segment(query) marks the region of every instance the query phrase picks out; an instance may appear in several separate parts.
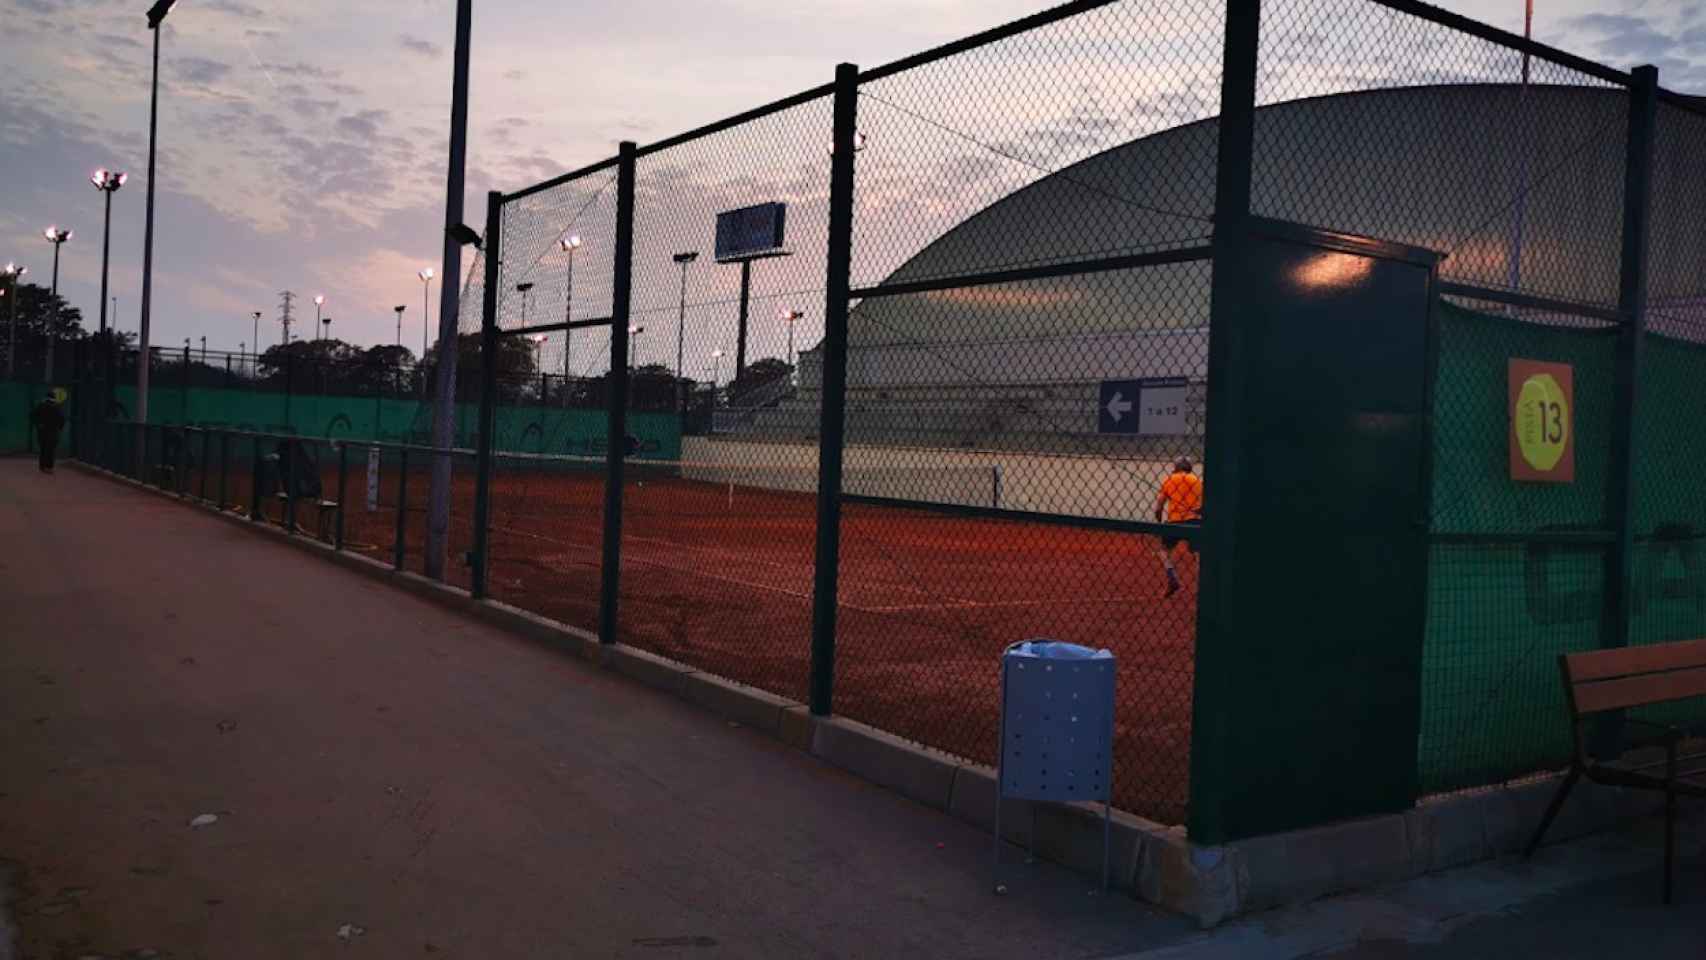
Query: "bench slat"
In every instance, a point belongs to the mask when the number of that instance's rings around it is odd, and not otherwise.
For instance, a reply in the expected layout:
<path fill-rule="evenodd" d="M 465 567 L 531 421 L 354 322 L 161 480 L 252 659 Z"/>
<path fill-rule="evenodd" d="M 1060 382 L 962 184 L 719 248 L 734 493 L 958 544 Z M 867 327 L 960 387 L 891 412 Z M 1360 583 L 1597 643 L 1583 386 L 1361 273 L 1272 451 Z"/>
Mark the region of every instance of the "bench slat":
<path fill-rule="evenodd" d="M 1586 714 L 1666 702 L 1706 695 L 1706 666 L 1578 683 L 1574 685 L 1573 695 L 1577 714 Z"/>
<path fill-rule="evenodd" d="M 1564 657 L 1569 678 L 1575 683 L 1695 667 L 1706 667 L 1706 639 L 1633 647 L 1628 647 L 1569 654 Z"/>

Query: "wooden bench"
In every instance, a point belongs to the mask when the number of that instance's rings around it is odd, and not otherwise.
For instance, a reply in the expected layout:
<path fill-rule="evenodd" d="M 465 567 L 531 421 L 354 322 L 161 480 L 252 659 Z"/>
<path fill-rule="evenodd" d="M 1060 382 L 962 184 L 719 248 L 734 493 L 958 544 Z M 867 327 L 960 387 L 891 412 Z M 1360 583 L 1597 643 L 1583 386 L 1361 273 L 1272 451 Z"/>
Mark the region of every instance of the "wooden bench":
<path fill-rule="evenodd" d="M 1689 730 L 1625 716 L 1622 721 L 1648 731 L 1648 736 L 1631 739 L 1634 746 L 1662 746 L 1663 759 L 1642 758 L 1639 754 L 1608 760 L 1593 757 L 1588 746 L 1590 725 L 1600 715 L 1706 696 L 1706 639 L 1562 655 L 1560 663 L 1574 740 L 1571 766 L 1524 854 L 1531 857 L 1572 789 L 1581 778 L 1605 785 L 1660 791 L 1666 794 L 1666 841 L 1663 890 L 1665 904 L 1671 904 L 1674 866 L 1676 799 L 1679 795 L 1706 797 L 1706 753 L 1679 754 Z"/>

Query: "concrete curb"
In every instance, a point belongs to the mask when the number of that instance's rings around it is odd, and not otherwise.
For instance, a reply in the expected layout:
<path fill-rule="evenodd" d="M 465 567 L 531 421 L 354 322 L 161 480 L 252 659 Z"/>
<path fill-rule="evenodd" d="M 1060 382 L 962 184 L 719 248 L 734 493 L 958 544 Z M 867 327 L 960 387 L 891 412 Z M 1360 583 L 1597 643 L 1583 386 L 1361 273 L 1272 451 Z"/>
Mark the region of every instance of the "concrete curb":
<path fill-rule="evenodd" d="M 1111 884 L 1136 898 L 1192 917 L 1206 929 L 1236 916 L 1407 879 L 1520 851 L 1537 825 L 1559 781 L 1548 778 L 1446 798 L 1399 813 L 1212 846 L 1191 844 L 1182 827 L 1167 827 L 1115 810 L 1109 820 Z M 996 799 L 995 772 L 842 717 L 814 717 L 804 705 L 623 644 L 601 644 L 595 635 L 501 603 L 474 600 L 468 592 L 284 530 L 70 460 L 70 465 L 203 509 L 374 578 L 680 698 L 925 805 L 992 832 Z M 1038 856 L 1099 879 L 1102 867 L 1102 808 L 1092 804 L 1039 804 L 1007 799 L 1002 810 L 1003 835 L 1010 843 L 1033 844 Z M 1663 810 L 1661 795 L 1584 783 L 1577 786 L 1546 839 L 1549 844 L 1572 839 Z"/>

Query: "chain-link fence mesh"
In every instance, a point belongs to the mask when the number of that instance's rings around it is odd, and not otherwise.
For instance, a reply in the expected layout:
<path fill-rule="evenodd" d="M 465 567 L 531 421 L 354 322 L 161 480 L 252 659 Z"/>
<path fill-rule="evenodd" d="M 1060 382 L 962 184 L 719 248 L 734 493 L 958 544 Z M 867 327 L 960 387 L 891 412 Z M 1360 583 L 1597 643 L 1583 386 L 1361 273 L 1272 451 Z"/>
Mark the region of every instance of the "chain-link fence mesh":
<path fill-rule="evenodd" d="M 1442 279 L 1607 306 L 1616 305 L 1628 92 L 1599 78 L 1368 0 L 1267 0 L 1263 5 L 1251 202 L 1258 214 L 1444 252 Z"/>
<path fill-rule="evenodd" d="M 1569 746 L 1556 655 L 1621 642 L 1659 643 L 1706 633 L 1706 513 L 1696 492 L 1703 453 L 1690 428 L 1706 375 L 1706 188 L 1698 175 L 1706 128 L 1699 104 L 1667 93 L 1657 109 L 1647 323 L 1634 424 L 1619 420 L 1627 142 L 1633 118 L 1628 76 L 1411 7 L 1368 0 L 1267 0 L 1262 4 L 1251 156 L 1222 156 L 1219 112 L 1227 15 L 1223 0 L 1081 3 L 865 74 L 858 85 L 845 394 L 825 396 L 834 96 L 826 86 L 636 153 L 626 370 L 611 370 L 620 167 L 615 159 L 511 195 L 502 202 L 496 352 L 482 354 L 485 254 L 468 271 L 461 302 L 449 580 L 470 585 L 480 372 L 496 381 L 486 588 L 491 596 L 587 630 L 598 626 L 605 540 L 619 523 L 622 572 L 615 639 L 796 700 L 808 695 L 815 590 L 836 590 L 834 712 L 979 763 L 995 761 L 1001 649 L 1039 635 L 1113 650 L 1119 659 L 1114 798 L 1122 808 L 1176 824 L 1187 816 L 1196 658 L 1198 535 L 1203 514 L 1216 179 L 1250 161 L 1251 214 L 1442 253 L 1430 338 L 1429 556 L 1416 763 L 1422 794 L 1503 782 L 1564 760 Z M 399 350 L 228 358 L 158 357 L 149 434 L 109 430 L 107 461 L 141 467 L 148 481 L 280 520 L 268 458 L 315 456 L 323 500 L 337 500 L 346 548 L 418 570 L 424 542 L 430 452 L 397 444 L 430 444 L 435 356 L 417 357 Z M 1511 361 L 1568 365 L 1573 384 L 1570 483 L 1513 480 Z M 833 584 L 814 565 L 825 407 L 845 405 L 840 568 Z M 623 516 L 605 517 L 612 396 L 627 380 Z M 1632 620 L 1612 622 L 1607 576 L 1627 523 L 1634 533 Z M 303 496 L 296 521 L 309 536 L 328 536 Z M 1617 500 L 1626 471 L 1635 489 L 1632 521 Z M 742 229 L 719 229 L 719 216 L 740 209 Z M 1632 430 L 1632 463 L 1615 454 Z M 1699 720 L 1698 706 L 1660 712 Z"/>

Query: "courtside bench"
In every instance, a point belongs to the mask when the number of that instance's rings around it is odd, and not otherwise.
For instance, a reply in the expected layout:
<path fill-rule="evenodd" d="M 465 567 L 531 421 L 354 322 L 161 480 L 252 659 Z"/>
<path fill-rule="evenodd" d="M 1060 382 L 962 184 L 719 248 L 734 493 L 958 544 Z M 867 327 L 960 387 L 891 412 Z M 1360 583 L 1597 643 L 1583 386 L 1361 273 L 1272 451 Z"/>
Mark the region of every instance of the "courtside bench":
<path fill-rule="evenodd" d="M 1589 750 L 1589 725 L 1599 717 L 1632 709 L 1706 697 L 1706 639 L 1645 646 L 1608 649 L 1560 656 L 1560 665 L 1573 734 L 1573 754 L 1570 768 L 1524 854 L 1531 857 L 1575 785 L 1582 778 L 1605 785 L 1660 791 L 1666 794 L 1663 900 L 1668 905 L 1672 900 L 1677 796 L 1706 797 L 1706 751 L 1683 753 L 1684 745 L 1700 731 L 1623 716 L 1623 721 L 1638 728 L 1635 745 L 1662 748 L 1663 757 L 1654 759 L 1651 749 L 1610 759 L 1594 757 Z"/>

